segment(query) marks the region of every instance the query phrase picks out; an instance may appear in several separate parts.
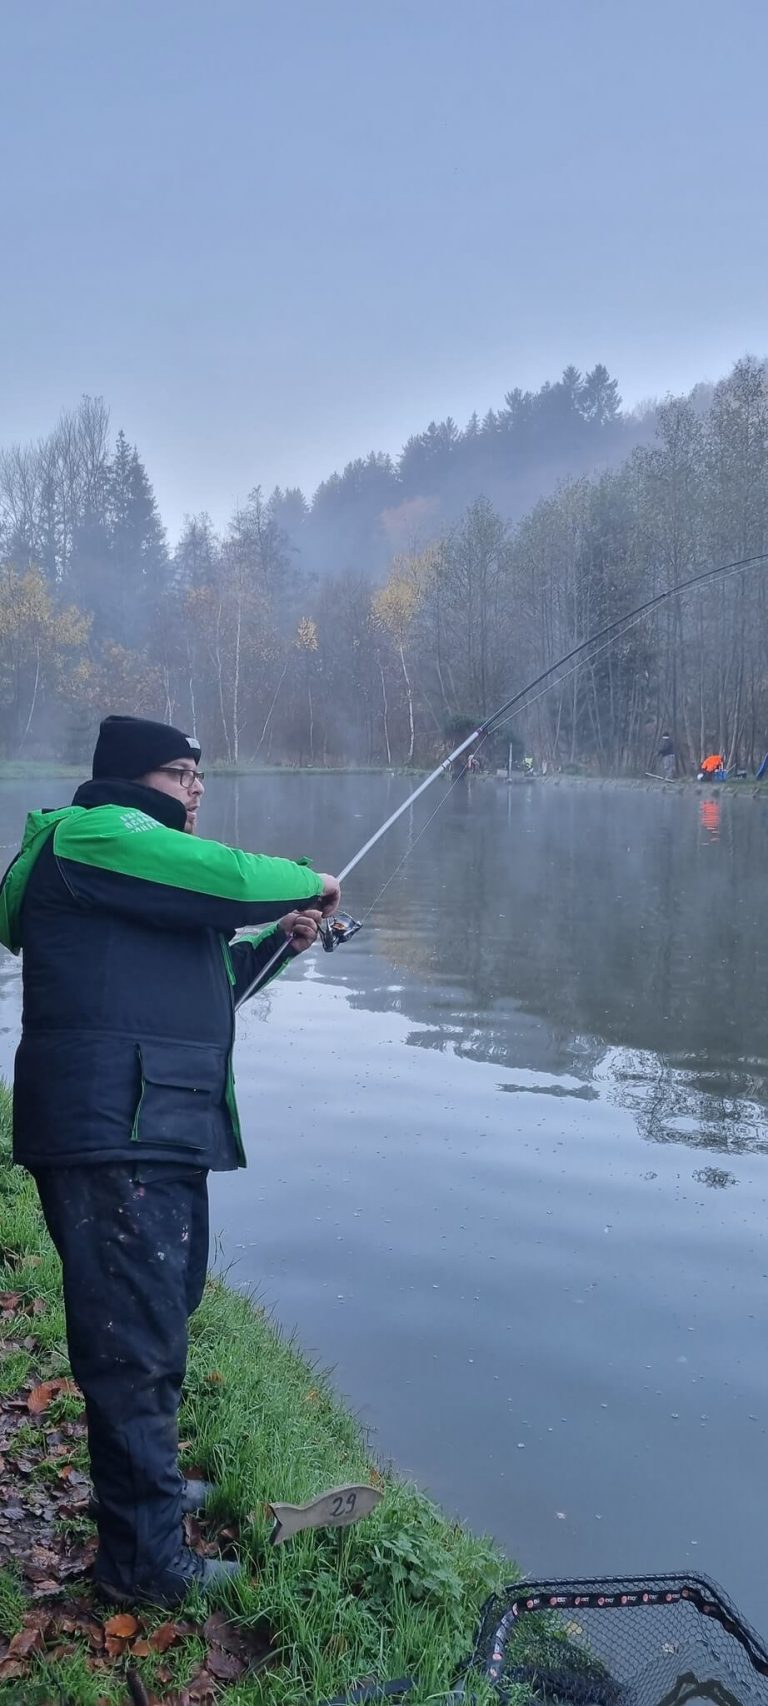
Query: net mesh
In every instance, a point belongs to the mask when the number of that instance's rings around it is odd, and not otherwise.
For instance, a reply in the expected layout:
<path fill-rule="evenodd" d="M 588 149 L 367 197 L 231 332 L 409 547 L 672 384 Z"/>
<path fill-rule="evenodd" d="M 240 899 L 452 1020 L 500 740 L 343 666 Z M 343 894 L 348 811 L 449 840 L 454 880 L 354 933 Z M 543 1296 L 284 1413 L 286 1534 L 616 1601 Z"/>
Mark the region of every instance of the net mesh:
<path fill-rule="evenodd" d="M 516 1583 L 486 1604 L 472 1664 L 512 1706 L 641 1706 L 685 1706 L 701 1700 L 717 1706 L 768 1706 L 768 1650 L 716 1585 L 702 1577 L 660 1576 L 649 1578 L 602 1579 Z"/>

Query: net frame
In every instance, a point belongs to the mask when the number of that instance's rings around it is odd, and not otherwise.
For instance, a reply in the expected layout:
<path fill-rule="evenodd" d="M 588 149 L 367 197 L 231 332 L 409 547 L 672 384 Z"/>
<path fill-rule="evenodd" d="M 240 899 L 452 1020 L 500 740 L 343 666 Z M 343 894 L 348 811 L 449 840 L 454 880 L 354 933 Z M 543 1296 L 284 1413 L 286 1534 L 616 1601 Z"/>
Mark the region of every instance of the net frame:
<path fill-rule="evenodd" d="M 741 1694 L 735 1699 L 768 1705 L 768 1647 L 722 1590 L 711 1578 L 696 1574 L 661 1574 L 650 1576 L 603 1577 L 512 1582 L 484 1605 L 471 1666 L 504 1697 L 506 1685 L 521 1679 L 507 1671 L 507 1662 L 514 1636 L 521 1630 L 526 1617 L 541 1614 L 646 1611 L 661 1613 L 683 1607 L 702 1618 L 701 1630 L 717 1631 L 726 1641 L 716 1659 L 722 1668 L 728 1670 L 728 1640 L 738 1645 L 732 1650 L 750 1667 L 740 1675 Z M 597 1706 L 636 1706 L 643 1694 L 628 1677 L 613 1680 L 603 1661 L 604 1653 L 594 1655 L 595 1669 L 585 1693 Z M 544 1698 L 559 1698 L 557 1691 L 543 1688 Z M 669 1696 L 669 1706 L 679 1702 L 673 1687 Z M 602 1688 L 599 1669 L 605 1672 L 606 1686 Z M 724 1684 L 720 1706 L 729 1696 Z"/>

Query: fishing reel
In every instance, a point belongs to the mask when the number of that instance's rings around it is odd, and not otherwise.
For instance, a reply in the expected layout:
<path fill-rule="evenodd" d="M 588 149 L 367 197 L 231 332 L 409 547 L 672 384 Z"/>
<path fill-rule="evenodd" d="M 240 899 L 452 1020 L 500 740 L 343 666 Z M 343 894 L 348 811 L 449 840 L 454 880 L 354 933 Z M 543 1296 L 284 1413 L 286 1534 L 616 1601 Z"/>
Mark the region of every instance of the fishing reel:
<path fill-rule="evenodd" d="M 338 946 L 350 940 L 362 927 L 361 923 L 355 920 L 349 915 L 345 913 L 339 913 L 334 916 L 322 920 L 319 927 L 319 933 L 324 951 L 331 952 Z"/>

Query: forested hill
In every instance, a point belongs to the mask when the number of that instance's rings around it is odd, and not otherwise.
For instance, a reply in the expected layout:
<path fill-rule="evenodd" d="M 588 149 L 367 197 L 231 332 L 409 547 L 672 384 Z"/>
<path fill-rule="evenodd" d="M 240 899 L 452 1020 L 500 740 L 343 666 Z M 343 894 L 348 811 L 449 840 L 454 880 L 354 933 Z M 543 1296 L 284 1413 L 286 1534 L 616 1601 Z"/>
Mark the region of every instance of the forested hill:
<path fill-rule="evenodd" d="M 600 363 L 584 376 L 570 366 L 556 383 L 546 382 L 538 392 L 509 390 L 501 407 L 473 417 L 460 429 L 450 417 L 410 436 L 397 457 L 374 450 L 328 476 L 310 496 L 294 485 L 264 495 L 257 468 L 252 481 L 271 529 L 290 552 L 295 568 L 324 577 L 351 569 L 377 575 L 396 552 L 423 547 L 439 536 L 477 496 L 485 496 L 507 521 L 514 521 L 564 479 L 614 466 L 636 445 L 653 437 L 656 412 L 650 405 L 634 414 L 622 412 L 617 380 Z M 60 584 L 70 583 L 81 601 L 99 600 L 100 589 L 89 584 L 96 564 L 120 564 L 121 576 L 150 578 L 170 554 L 151 481 L 137 448 L 129 444 L 122 430 L 110 450 L 108 409 L 102 399 L 85 399 L 78 409 L 64 415 L 46 439 L 32 446 L 12 445 L 0 451 L 0 549 L 16 563 L 39 563 Z M 201 529 L 211 530 L 201 501 L 198 514 L 184 530 L 176 555 L 183 561 Z"/>
<path fill-rule="evenodd" d="M 207 760 L 384 764 L 432 762 L 459 726 L 473 725 L 588 634 L 707 565 L 768 554 L 768 367 L 746 355 L 719 384 L 666 400 L 639 418 L 622 416 L 616 384 L 601 367 L 582 379 L 572 370 L 534 395 L 510 393 L 502 409 L 459 432 L 448 421 L 408 441 L 397 464 L 373 455 L 323 483 L 309 504 L 297 490 L 264 495 L 257 484 L 220 535 L 204 513 L 190 518 L 170 551 L 147 468 L 99 400 L 86 399 L 41 442 L 0 452 L 0 754 L 85 760 L 100 716 L 107 710 L 162 716 L 202 735 Z M 543 763 L 611 772 L 653 769 L 663 729 L 672 733 L 681 773 L 690 773 L 706 751 L 721 750 L 731 766 L 753 767 L 768 747 L 768 569 L 724 579 L 704 594 L 665 604 L 549 692 L 509 732 Z"/>
<path fill-rule="evenodd" d="M 509 390 L 500 408 L 473 415 L 462 429 L 449 417 L 408 438 L 397 459 L 379 450 L 357 458 L 322 482 L 309 500 L 299 488 L 273 491 L 268 508 L 305 568 L 323 575 L 353 565 L 364 572 L 378 572 L 396 552 L 425 546 L 443 532 L 475 498 L 483 494 L 508 521 L 514 521 L 563 479 L 608 468 L 621 461 L 635 445 L 652 438 L 656 414 L 651 405 L 633 415 L 622 412 L 617 380 L 600 363 L 584 375 L 571 365 L 556 382 L 544 384 L 538 392 Z"/>

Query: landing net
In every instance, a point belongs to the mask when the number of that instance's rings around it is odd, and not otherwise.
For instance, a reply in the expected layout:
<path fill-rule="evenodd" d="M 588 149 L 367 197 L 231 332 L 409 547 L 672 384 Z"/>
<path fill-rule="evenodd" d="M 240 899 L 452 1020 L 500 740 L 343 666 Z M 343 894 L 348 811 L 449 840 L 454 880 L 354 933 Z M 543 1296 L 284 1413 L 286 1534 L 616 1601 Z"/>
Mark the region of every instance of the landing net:
<path fill-rule="evenodd" d="M 509 1706 L 676 1706 L 705 1702 L 710 1706 L 768 1706 L 768 1649 L 718 1587 L 704 1577 L 663 1575 L 657 1577 L 516 1583 L 486 1604 L 472 1664 Z M 471 1696 L 471 1679 L 455 1698 Z"/>

